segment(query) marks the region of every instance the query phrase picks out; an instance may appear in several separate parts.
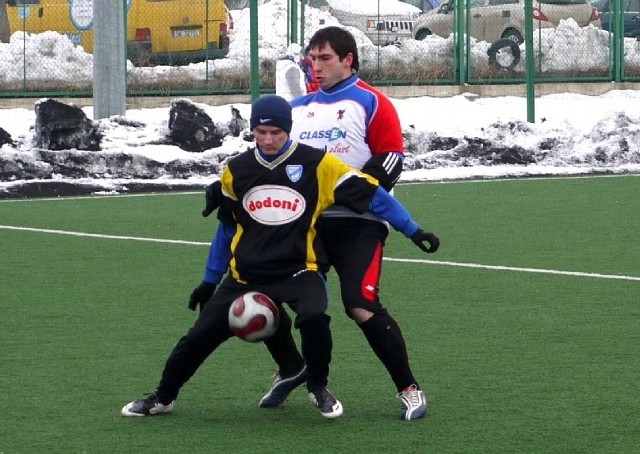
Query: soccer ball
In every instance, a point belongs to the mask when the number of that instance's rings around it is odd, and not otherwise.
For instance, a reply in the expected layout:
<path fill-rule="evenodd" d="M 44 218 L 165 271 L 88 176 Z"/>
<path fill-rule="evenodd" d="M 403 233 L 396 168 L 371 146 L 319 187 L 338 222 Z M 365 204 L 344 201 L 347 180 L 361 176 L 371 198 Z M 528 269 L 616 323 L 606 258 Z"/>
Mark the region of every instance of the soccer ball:
<path fill-rule="evenodd" d="M 229 309 L 228 318 L 229 326 L 234 334 L 241 339 L 250 342 L 256 342 L 264 340 L 274 334 L 278 326 L 279 314 L 276 304 L 267 296 L 258 292 L 249 292 L 240 296 L 233 301 Z"/>

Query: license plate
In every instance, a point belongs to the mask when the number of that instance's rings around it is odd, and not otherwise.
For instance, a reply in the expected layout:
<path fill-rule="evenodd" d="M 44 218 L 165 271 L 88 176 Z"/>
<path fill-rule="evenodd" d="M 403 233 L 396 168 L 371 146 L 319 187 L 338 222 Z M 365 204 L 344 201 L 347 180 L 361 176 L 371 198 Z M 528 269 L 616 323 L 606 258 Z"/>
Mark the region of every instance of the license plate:
<path fill-rule="evenodd" d="M 198 29 L 174 29 L 173 31 L 172 29 L 172 34 L 173 38 L 196 38 L 200 37 L 200 30 Z"/>

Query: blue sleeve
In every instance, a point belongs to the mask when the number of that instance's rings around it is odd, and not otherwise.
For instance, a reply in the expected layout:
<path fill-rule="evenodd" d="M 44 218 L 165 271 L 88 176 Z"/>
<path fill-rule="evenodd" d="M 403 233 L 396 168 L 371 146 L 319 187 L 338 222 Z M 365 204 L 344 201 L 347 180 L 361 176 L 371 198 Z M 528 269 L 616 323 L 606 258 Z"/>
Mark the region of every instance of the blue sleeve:
<path fill-rule="evenodd" d="M 236 230 L 236 224 L 220 223 L 211 244 L 203 281 L 216 285 L 221 282 L 222 278 L 227 271 L 231 255 L 231 242 Z"/>
<path fill-rule="evenodd" d="M 371 202 L 371 210 L 374 214 L 388 222 L 394 229 L 402 233 L 407 237 L 411 237 L 419 228 L 418 224 L 412 220 L 410 213 L 394 198 L 388 192 L 382 188 L 378 187 Z"/>

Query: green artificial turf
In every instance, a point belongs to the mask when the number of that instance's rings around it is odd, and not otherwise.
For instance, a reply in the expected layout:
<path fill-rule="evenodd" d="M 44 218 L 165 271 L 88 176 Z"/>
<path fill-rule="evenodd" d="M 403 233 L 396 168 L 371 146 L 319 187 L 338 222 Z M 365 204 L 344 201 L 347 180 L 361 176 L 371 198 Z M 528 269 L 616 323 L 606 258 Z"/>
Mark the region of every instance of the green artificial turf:
<path fill-rule="evenodd" d="M 330 387 L 346 408 L 342 419 L 325 421 L 300 388 L 283 408 L 267 411 L 256 406 L 276 370 L 264 346 L 232 339 L 214 353 L 184 388 L 172 414 L 150 418 L 122 418 L 121 406 L 154 390 L 169 352 L 197 315 L 187 309 L 188 296 L 200 280 L 216 220 L 201 217 L 203 194 L 177 193 L 124 197 L 100 197 L 5 201 L 0 206 L 0 274 L 0 453 L 228 452 L 233 453 L 302 452 L 424 453 L 531 452 L 549 453 L 638 452 L 640 446 L 637 349 L 640 342 L 640 246 L 635 236 L 640 229 L 639 177 L 613 177 L 532 179 L 402 185 L 394 192 L 421 225 L 441 236 L 441 250 L 428 256 L 397 232 L 389 235 L 381 289 L 382 301 L 403 329 L 415 374 L 430 398 L 430 416 L 412 424 L 400 420 L 394 386 L 357 327 L 344 315 L 334 274 L 329 276 L 334 347 Z M 143 241 L 139 238 L 174 240 L 178 243 Z M 63 232 L 106 236 L 80 236 Z"/>

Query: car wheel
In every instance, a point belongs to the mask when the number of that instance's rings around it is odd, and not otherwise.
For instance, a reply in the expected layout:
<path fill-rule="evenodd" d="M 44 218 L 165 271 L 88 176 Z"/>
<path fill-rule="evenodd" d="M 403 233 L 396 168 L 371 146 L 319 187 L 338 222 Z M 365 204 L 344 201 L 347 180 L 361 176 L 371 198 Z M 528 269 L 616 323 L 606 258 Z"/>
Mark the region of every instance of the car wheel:
<path fill-rule="evenodd" d="M 415 37 L 416 40 L 423 40 L 428 36 L 432 34 L 430 30 L 423 28 L 421 29 L 420 29 L 416 32 Z"/>
<path fill-rule="evenodd" d="M 521 54 L 519 46 L 515 41 L 506 38 L 502 38 L 491 45 L 487 52 L 489 57 L 489 64 L 498 66 L 505 69 L 513 70 L 518 63 L 520 62 Z"/>
<path fill-rule="evenodd" d="M 524 41 L 522 34 L 517 30 L 515 29 L 508 29 L 503 33 L 502 38 L 511 40 L 519 45 L 523 43 Z"/>

